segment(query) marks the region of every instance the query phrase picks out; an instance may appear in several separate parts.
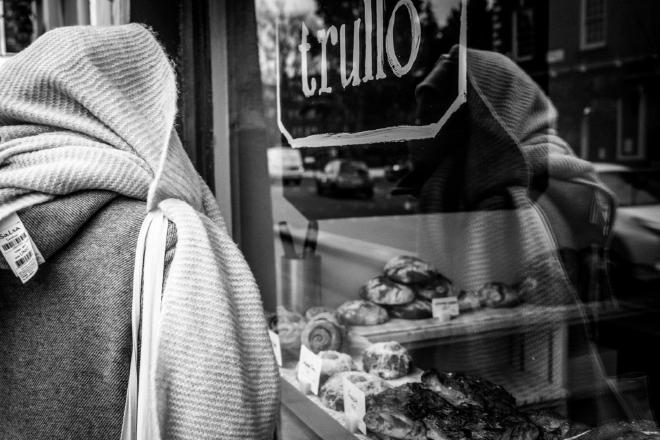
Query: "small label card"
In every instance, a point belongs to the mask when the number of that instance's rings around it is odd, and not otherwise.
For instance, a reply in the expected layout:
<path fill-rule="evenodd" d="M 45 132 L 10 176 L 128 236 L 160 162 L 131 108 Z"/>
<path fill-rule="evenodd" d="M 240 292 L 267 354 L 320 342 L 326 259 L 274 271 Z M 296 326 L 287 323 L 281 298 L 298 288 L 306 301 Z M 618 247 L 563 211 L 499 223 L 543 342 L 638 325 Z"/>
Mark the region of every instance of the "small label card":
<path fill-rule="evenodd" d="M 0 221 L 0 251 L 6 260 L 13 273 L 24 283 L 28 281 L 35 275 L 38 270 L 37 251 L 25 227 L 17 214 L 13 213 Z"/>
<path fill-rule="evenodd" d="M 459 310 L 458 301 L 457 297 L 451 296 L 453 297 L 439 298 L 434 298 L 432 301 L 432 311 L 433 317 L 437 319 L 448 320 L 459 315 Z"/>
<path fill-rule="evenodd" d="M 300 356 L 298 366 L 298 380 L 303 384 L 307 384 L 310 388 L 310 390 L 313 394 L 318 395 L 322 364 L 322 359 L 305 346 L 301 344 Z"/>
<path fill-rule="evenodd" d="M 365 393 L 344 376 L 343 383 L 344 410 L 346 417 L 346 427 L 351 432 L 359 431 L 366 436 L 367 432 L 366 425 L 364 421 L 364 417 L 366 413 Z"/>
<path fill-rule="evenodd" d="M 282 355 L 279 335 L 272 331 L 272 330 L 268 330 L 271 343 L 275 355 L 276 361 L 278 366 L 282 367 Z"/>

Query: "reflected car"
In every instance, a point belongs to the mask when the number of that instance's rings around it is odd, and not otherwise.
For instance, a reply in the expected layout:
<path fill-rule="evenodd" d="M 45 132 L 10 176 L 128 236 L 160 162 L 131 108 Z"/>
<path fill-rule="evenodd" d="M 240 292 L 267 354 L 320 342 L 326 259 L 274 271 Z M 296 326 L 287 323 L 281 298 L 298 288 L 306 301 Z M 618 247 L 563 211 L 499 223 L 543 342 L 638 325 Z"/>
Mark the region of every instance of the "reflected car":
<path fill-rule="evenodd" d="M 316 179 L 316 187 L 318 195 L 328 195 L 332 194 L 337 195 L 348 195 L 361 196 L 367 198 L 372 198 L 374 194 L 374 184 L 366 164 L 360 161 L 343 159 L 338 159 L 328 162 L 322 171 L 317 174 Z"/>
<path fill-rule="evenodd" d="M 616 164 L 596 163 L 595 167 L 603 183 L 611 189 L 617 198 L 618 204 L 616 218 L 613 230 L 614 234 L 610 250 L 612 269 L 611 275 L 616 291 L 626 293 L 634 289 L 660 285 L 660 170 L 638 169 Z"/>
<path fill-rule="evenodd" d="M 409 160 L 403 160 L 391 165 L 386 166 L 384 170 L 384 175 L 386 180 L 390 182 L 394 182 L 399 181 L 402 177 L 406 175 L 412 171 L 412 162 Z"/>
<path fill-rule="evenodd" d="M 283 184 L 292 183 L 299 186 L 303 178 L 304 169 L 302 157 L 300 151 L 289 147 L 277 146 L 268 149 L 267 155 L 268 161 L 268 168 L 271 179 L 276 180 L 281 180 Z"/>

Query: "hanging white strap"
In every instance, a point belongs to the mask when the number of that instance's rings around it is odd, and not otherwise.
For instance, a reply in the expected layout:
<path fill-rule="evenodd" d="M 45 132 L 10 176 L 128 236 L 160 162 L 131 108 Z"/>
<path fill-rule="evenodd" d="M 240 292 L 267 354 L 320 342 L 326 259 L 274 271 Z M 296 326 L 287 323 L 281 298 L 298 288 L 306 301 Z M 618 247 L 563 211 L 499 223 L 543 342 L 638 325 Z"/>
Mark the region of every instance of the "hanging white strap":
<path fill-rule="evenodd" d="M 164 268 L 164 262 L 168 221 L 159 209 L 147 214 L 140 231 L 136 248 L 134 275 L 132 309 L 132 351 L 129 376 L 123 422 L 121 440 L 145 440 L 160 439 L 159 435 L 154 377 L 157 358 L 158 339 L 160 332 L 160 316 Z M 140 335 L 140 370 L 138 374 L 138 331 Z"/>

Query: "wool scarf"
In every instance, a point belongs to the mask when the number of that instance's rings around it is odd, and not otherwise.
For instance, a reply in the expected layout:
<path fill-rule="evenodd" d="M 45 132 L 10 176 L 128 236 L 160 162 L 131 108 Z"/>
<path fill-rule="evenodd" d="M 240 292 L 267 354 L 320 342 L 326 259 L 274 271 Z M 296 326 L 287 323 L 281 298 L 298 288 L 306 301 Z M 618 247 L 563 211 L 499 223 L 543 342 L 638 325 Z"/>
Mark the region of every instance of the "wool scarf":
<path fill-rule="evenodd" d="M 271 438 L 279 402 L 279 377 L 270 344 L 258 287 L 239 249 L 228 234 L 216 201 L 186 155 L 174 129 L 177 97 L 176 81 L 172 65 L 151 32 L 139 24 L 121 26 L 101 27 L 82 26 L 61 28 L 48 32 L 0 67 L 0 219 L 42 203 L 87 190 L 104 190 L 146 202 L 148 212 L 160 209 L 177 230 L 177 245 L 163 290 L 161 324 L 155 379 L 160 435 L 164 438 L 198 439 Z"/>

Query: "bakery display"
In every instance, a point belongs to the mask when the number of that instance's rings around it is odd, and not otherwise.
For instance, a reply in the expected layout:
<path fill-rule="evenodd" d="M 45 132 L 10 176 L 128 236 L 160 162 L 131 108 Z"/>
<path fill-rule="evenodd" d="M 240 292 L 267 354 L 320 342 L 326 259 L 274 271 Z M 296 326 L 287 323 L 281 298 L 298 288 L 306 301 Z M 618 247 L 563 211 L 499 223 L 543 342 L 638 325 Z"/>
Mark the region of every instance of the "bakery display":
<path fill-rule="evenodd" d="M 351 300 L 340 305 L 337 309 L 337 313 L 342 323 L 349 325 L 377 325 L 388 321 L 389 317 L 386 309 L 372 302 L 364 300 Z"/>
<path fill-rule="evenodd" d="M 388 278 L 399 283 L 406 284 L 427 283 L 437 276 L 438 272 L 432 265 L 417 257 L 404 255 L 396 257 L 387 262 L 383 269 L 384 275 Z"/>
<path fill-rule="evenodd" d="M 360 290 L 361 295 L 364 299 L 380 305 L 400 305 L 412 302 L 415 298 L 415 292 L 409 287 L 405 285 L 397 283 L 384 276 L 378 276 L 369 280 Z"/>
<path fill-rule="evenodd" d="M 410 373 L 412 365 L 412 359 L 408 353 L 407 349 L 397 342 L 391 341 L 389 342 L 382 342 L 373 344 L 365 349 L 362 354 L 362 359 L 364 371 L 371 373 L 385 379 L 394 379 L 402 377 Z"/>
<path fill-rule="evenodd" d="M 328 378 L 338 373 L 350 371 L 354 369 L 353 361 L 350 355 L 332 350 L 320 351 L 317 355 L 322 359 L 321 376 L 321 384 Z"/>
<path fill-rule="evenodd" d="M 417 296 L 422 299 L 430 301 L 435 298 L 443 298 L 455 295 L 453 284 L 449 279 L 438 273 L 433 278 L 425 282 L 416 284 L 412 286 Z"/>
<path fill-rule="evenodd" d="M 412 302 L 407 304 L 397 306 L 393 306 L 388 309 L 391 316 L 396 318 L 409 319 L 426 319 L 432 317 L 432 308 L 430 302 L 425 300 L 417 299 Z"/>
<path fill-rule="evenodd" d="M 295 355 L 300 351 L 301 337 L 306 324 L 306 320 L 301 314 L 287 310 L 287 309 L 281 306 L 277 308 L 277 313 L 272 315 L 268 319 L 268 324 L 270 329 L 279 335 L 281 349 Z"/>
<path fill-rule="evenodd" d="M 324 406 L 336 411 L 344 411 L 343 392 L 343 384 L 344 378 L 346 378 L 364 392 L 367 397 L 381 392 L 390 387 L 386 382 L 379 378 L 364 372 L 354 371 L 340 372 L 333 375 L 321 386 L 319 393 L 319 397 Z"/>
<path fill-rule="evenodd" d="M 336 351 L 341 349 L 345 336 L 345 329 L 341 326 L 333 315 L 327 313 L 318 315 L 306 323 L 300 336 L 302 344 L 316 354 L 322 351 Z"/>

